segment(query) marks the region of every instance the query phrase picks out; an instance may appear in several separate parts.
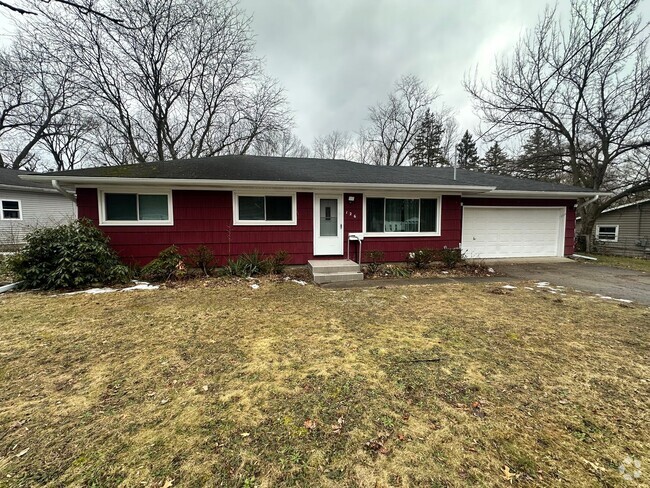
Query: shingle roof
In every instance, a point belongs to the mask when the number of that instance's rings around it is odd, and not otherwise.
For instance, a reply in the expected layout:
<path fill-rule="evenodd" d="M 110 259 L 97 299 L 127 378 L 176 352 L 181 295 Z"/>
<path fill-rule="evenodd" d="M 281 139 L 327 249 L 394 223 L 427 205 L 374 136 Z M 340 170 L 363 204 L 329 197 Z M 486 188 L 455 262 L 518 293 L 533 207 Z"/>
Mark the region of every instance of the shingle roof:
<path fill-rule="evenodd" d="M 107 167 L 99 167 L 59 172 L 47 173 L 51 177 L 77 177 L 178 179 L 289 182 L 364 184 L 434 185 L 455 186 L 461 185 L 494 187 L 498 190 L 515 191 L 593 193 L 593 190 L 558 184 L 482 173 L 458 169 L 454 180 L 454 168 L 404 167 L 392 167 L 368 165 L 342 160 L 274 157 L 241 155 L 202 158 Z"/>
<path fill-rule="evenodd" d="M 25 189 L 48 189 L 54 191 L 51 184 L 47 182 L 42 182 L 28 181 L 20 178 L 19 175 L 24 175 L 33 174 L 33 173 L 5 168 L 0 168 L 0 185 L 4 186 L 19 187 Z"/>

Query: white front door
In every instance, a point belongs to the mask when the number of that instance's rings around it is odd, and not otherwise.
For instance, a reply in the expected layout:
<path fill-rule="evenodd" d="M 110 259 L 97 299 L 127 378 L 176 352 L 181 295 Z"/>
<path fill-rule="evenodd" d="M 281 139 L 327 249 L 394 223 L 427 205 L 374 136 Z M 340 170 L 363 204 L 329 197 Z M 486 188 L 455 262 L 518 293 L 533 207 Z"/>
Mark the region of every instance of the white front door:
<path fill-rule="evenodd" d="M 314 199 L 314 255 L 343 255 L 343 200 L 342 195 L 321 195 L 315 194 Z"/>

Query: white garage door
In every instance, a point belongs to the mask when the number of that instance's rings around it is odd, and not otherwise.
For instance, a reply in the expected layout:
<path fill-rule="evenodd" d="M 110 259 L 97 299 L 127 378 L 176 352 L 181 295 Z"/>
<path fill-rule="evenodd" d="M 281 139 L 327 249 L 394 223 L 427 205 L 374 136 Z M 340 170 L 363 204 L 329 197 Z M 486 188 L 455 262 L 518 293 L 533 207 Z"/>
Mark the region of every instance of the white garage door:
<path fill-rule="evenodd" d="M 565 208 L 487 207 L 464 207 L 463 212 L 462 241 L 462 248 L 469 258 L 533 257 L 552 256 L 563 256 L 564 244 Z"/>

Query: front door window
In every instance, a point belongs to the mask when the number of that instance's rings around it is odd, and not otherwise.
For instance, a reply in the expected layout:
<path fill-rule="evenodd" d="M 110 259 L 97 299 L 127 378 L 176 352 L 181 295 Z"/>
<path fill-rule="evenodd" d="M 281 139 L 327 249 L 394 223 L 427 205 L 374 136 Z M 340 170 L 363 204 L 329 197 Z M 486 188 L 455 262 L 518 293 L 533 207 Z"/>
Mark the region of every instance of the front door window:
<path fill-rule="evenodd" d="M 320 199 L 320 236 L 324 237 L 331 236 L 338 236 L 338 207 L 337 209 L 338 199 Z"/>

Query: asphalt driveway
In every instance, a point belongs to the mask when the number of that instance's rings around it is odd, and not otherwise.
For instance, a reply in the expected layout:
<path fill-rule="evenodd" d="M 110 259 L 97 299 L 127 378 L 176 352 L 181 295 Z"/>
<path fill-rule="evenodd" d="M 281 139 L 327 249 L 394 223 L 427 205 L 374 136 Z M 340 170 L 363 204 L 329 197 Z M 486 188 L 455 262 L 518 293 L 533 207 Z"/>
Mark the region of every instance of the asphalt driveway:
<path fill-rule="evenodd" d="M 562 286 L 614 298 L 631 300 L 641 304 L 650 305 L 650 273 L 638 271 L 584 263 L 572 262 L 550 262 L 548 263 L 522 263 L 493 265 L 495 269 L 515 279 L 543 281 Z"/>

